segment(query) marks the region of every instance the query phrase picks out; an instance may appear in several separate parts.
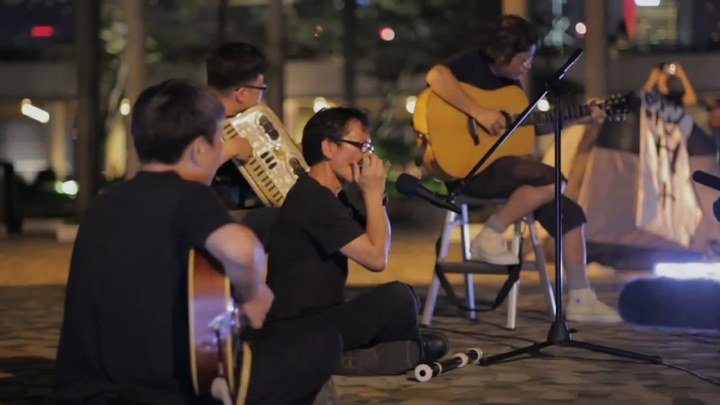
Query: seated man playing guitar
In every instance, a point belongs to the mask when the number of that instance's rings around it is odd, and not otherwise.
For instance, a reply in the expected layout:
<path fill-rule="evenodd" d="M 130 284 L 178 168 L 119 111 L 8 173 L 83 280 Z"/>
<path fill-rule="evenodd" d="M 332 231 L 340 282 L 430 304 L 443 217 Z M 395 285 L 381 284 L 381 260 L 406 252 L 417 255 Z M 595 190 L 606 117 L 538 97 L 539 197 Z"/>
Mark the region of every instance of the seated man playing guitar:
<path fill-rule="evenodd" d="M 267 283 L 277 295 L 268 317 L 268 328 L 263 332 L 289 335 L 310 325 L 328 325 L 337 328 L 342 334 L 344 346 L 343 363 L 335 373 L 347 375 L 384 375 L 401 374 L 422 361 L 433 361 L 447 352 L 447 341 L 439 334 L 418 330 L 418 300 L 412 287 L 399 281 L 383 284 L 346 302 L 345 291 L 349 258 L 373 272 L 383 271 L 387 263 L 391 239 L 391 230 L 385 206 L 386 169 L 382 160 L 374 155 L 366 114 L 356 109 L 337 107 L 322 110 L 315 114 L 304 127 L 302 142 L 303 155 L 310 168 L 309 174 L 301 176 L 288 194 L 272 232 L 273 241 L 269 250 Z M 366 215 L 362 215 L 349 201 L 342 188 L 351 184 L 356 184 L 362 193 Z"/>
<path fill-rule="evenodd" d="M 458 54 L 432 68 L 425 77 L 431 91 L 441 99 L 471 117 L 491 137 L 504 133 L 507 121 L 497 100 L 503 92 L 512 93 L 521 90 L 520 78 L 529 71 L 539 43 L 538 33 L 529 22 L 516 15 L 503 15 L 492 24 L 478 47 Z M 497 157 L 470 179 L 461 191 L 467 195 L 480 198 L 506 198 L 507 202 L 488 219 L 483 229 L 472 241 L 471 250 L 474 258 L 499 265 L 517 265 L 519 258 L 509 250 L 503 235 L 507 227 L 526 214 L 534 212 L 536 218 L 551 235 L 555 236 L 554 168 L 521 156 L 508 156 Z M 586 251 L 584 236 L 585 216 L 581 206 L 563 196 L 563 226 L 564 260 L 569 291 L 567 318 L 574 321 L 619 322 L 620 318 L 614 310 L 597 299 L 587 280 Z M 592 118 L 597 122 L 604 118 L 605 112 L 598 108 L 591 108 Z M 517 130 L 502 147 L 523 141 Z M 526 152 L 532 150 L 535 135 L 533 131 Z M 472 97 L 470 90 L 482 89 L 478 98 Z M 524 105 L 514 106 L 521 110 L 527 106 L 526 100 Z M 468 163 L 470 168 L 480 159 L 476 160 Z M 466 153 L 471 146 L 457 153 Z M 428 104 L 428 113 L 433 108 Z M 462 122 L 455 125 L 466 125 Z"/>
<path fill-rule="evenodd" d="M 208 186 L 223 156 L 220 123 L 225 116 L 221 102 L 209 89 L 181 81 L 171 80 L 148 88 L 140 94 L 132 113 L 132 135 L 142 166 L 135 177 L 111 188 L 96 198 L 84 216 L 73 250 L 56 365 L 56 388 L 60 402 L 66 404 L 186 404 L 203 402 L 194 394 L 189 325 L 188 257 L 191 251 L 202 250 L 213 256 L 232 285 L 243 316 L 252 328 L 261 328 L 274 295 L 264 282 L 265 254 L 263 247 L 249 229 L 235 223 L 219 199 Z M 251 362 L 249 375 L 241 371 L 247 403 L 311 403 L 340 360 L 341 339 L 337 331 L 330 328 L 316 328 L 288 339 L 264 341 L 237 355 Z"/>

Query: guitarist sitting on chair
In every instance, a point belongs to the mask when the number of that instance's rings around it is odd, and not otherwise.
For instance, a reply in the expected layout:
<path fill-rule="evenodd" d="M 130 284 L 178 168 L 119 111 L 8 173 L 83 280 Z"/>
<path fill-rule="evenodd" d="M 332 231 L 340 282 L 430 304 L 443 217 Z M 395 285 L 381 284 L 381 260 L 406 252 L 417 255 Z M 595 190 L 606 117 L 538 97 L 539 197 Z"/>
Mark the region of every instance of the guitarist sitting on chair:
<path fill-rule="evenodd" d="M 203 249 L 217 259 L 234 288 L 242 313 L 252 327 L 260 328 L 273 301 L 273 294 L 264 282 L 265 253 L 261 244 L 249 229 L 235 223 L 217 196 L 207 187 L 221 161 L 223 153 L 220 123 L 225 117 L 222 104 L 209 89 L 177 80 L 171 80 L 148 88 L 139 95 L 132 112 L 132 135 L 142 166 L 137 175 L 97 196 L 83 218 L 73 249 L 56 365 L 56 389 L 61 404 L 179 404 L 202 403 L 193 393 L 188 306 L 188 255 L 191 249 Z M 333 328 L 313 328 L 285 339 L 270 339 L 251 346 L 252 351 L 238 356 L 252 357 L 249 376 L 243 373 L 240 377 L 248 381 L 246 403 L 311 403 L 340 360 L 341 336 Z"/>
<path fill-rule="evenodd" d="M 426 77 L 430 89 L 443 100 L 470 116 L 492 136 L 504 134 L 507 119 L 500 111 L 482 106 L 494 101 L 473 98 L 461 86 L 461 82 L 485 90 L 497 90 L 511 86 L 521 87 L 519 79 L 529 71 L 539 43 L 539 37 L 534 27 L 527 21 L 516 15 L 504 15 L 492 24 L 478 47 L 458 54 L 431 68 Z M 535 217 L 551 235 L 555 236 L 554 168 L 521 156 L 505 156 L 497 159 L 469 180 L 461 192 L 478 198 L 506 198 L 507 202 L 489 218 L 482 230 L 472 241 L 471 252 L 475 259 L 501 265 L 516 265 L 519 259 L 508 248 L 502 235 L 507 227 L 526 214 L 534 212 Z M 568 320 L 596 322 L 619 322 L 620 318 L 614 310 L 598 300 L 589 286 L 586 274 L 586 250 L 584 236 L 585 216 L 581 206 L 563 196 L 563 221 L 564 263 L 566 268 L 569 296 L 566 315 Z M 592 108 L 592 120 L 599 123 L 606 116 L 600 108 Z"/>

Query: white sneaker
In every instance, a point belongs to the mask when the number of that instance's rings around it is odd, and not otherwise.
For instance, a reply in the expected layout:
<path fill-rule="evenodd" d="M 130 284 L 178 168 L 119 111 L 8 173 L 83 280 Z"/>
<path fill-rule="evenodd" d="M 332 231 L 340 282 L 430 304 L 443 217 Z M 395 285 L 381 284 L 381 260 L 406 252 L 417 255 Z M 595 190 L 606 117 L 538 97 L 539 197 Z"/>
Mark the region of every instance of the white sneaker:
<path fill-rule="evenodd" d="M 566 317 L 568 321 L 599 323 L 619 323 L 623 321 L 614 309 L 600 301 L 596 296 L 594 291 L 588 288 L 582 289 L 570 290 L 566 310 Z"/>
<path fill-rule="evenodd" d="M 519 264 L 519 260 L 518 256 L 510 251 L 502 233 L 499 233 L 488 227 L 484 227 L 472 241 L 470 248 L 471 256 L 473 260 L 483 261 L 491 264 L 500 265 L 514 265 Z"/>

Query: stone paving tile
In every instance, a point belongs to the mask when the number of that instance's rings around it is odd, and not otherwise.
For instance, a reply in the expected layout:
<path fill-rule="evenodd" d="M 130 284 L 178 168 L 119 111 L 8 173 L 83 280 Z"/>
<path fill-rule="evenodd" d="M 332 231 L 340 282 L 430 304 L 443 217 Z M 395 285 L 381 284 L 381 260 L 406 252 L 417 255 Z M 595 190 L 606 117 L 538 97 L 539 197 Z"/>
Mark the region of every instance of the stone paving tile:
<path fill-rule="evenodd" d="M 362 381 L 349 377 L 335 377 L 342 403 L 465 403 L 469 404 L 502 403 L 540 404 L 545 403 L 650 404 L 677 403 L 710 404 L 720 403 L 720 387 L 709 384 L 678 370 L 659 365 L 654 365 L 574 348 L 552 346 L 543 350 L 541 356 L 519 358 L 485 367 L 471 365 L 440 376 L 427 383 L 414 383 L 405 376 L 388 379 L 369 379 Z M 573 338 L 622 349 L 662 355 L 666 362 L 683 366 L 720 382 L 720 336 L 716 333 L 682 333 L 623 325 L 578 325 L 569 325 L 580 330 Z M 503 323 L 503 312 L 482 314 L 480 322 L 473 322 L 451 314 L 457 312 L 445 302 L 438 312 L 443 315 L 435 318 L 433 326 L 448 333 L 453 351 L 478 345 L 487 354 L 497 353 L 531 344 L 527 340 L 544 340 L 549 326 L 547 316 L 531 309 L 541 307 L 542 297 L 538 292 L 526 292 L 522 301 L 517 331 L 503 330 L 491 325 Z M 613 302 L 615 288 L 603 285 L 600 296 L 607 302 Z M 384 398 L 378 398 L 379 391 L 385 393 Z"/>
<path fill-rule="evenodd" d="M 538 356 L 517 358 L 487 367 L 472 365 L 439 376 L 427 383 L 416 383 L 411 374 L 389 377 L 334 377 L 341 404 L 548 404 L 552 403 L 601 404 L 720 404 L 720 387 L 709 384 L 682 371 L 659 365 L 652 365 L 579 349 L 553 346 L 543 350 Z M 62 313 L 64 290 L 63 285 L 0 287 L 0 404 L 40 404 L 53 402 L 51 390 L 53 365 Z M 442 296 L 432 326 L 444 330 L 450 339 L 452 353 L 477 346 L 487 354 L 499 353 L 544 340 L 548 330 L 550 317 L 535 308 L 544 308 L 543 299 L 537 288 L 526 283 L 519 299 L 518 329 L 509 331 L 497 326 L 504 323 L 504 309 L 480 314 L 480 321 L 472 322 L 463 317 Z M 683 332 L 619 325 L 612 326 L 571 324 L 577 330 L 573 338 L 623 349 L 662 355 L 666 362 L 688 368 L 715 380 L 720 380 L 720 333 Z M 596 284 L 599 294 L 605 302 L 612 303 L 616 298 L 617 284 Z M 496 286 L 479 286 L 478 296 L 494 296 Z"/>

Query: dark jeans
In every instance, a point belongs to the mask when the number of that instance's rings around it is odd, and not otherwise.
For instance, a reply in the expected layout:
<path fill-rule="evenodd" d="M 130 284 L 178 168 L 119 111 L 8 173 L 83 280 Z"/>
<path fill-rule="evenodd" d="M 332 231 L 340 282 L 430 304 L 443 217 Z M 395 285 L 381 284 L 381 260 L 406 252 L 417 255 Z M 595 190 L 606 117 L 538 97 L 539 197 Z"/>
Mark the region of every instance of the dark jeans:
<path fill-rule="evenodd" d="M 338 330 L 343 338 L 343 351 L 370 347 L 379 343 L 395 341 L 410 340 L 418 343 L 422 347 L 417 318 L 419 307 L 418 299 L 412 287 L 399 281 L 395 281 L 380 285 L 367 292 L 336 306 L 329 308 L 318 314 L 292 320 L 278 321 L 264 328 L 255 335 L 263 338 L 268 334 L 275 336 L 292 336 L 299 331 L 319 325 L 331 326 Z"/>
<path fill-rule="evenodd" d="M 332 327 L 315 326 L 287 336 L 268 336 L 250 343 L 251 349 L 251 370 L 247 389 L 246 404 L 313 404 L 317 394 L 330 377 L 340 361 L 342 342 L 340 334 Z M 221 403 L 207 395 L 202 397 L 190 398 L 178 396 L 158 397 L 146 396 L 142 398 L 134 397 L 125 397 L 121 394 L 113 393 L 106 393 L 80 402 L 59 401 L 60 405 L 138 405 L 142 404 L 203 405 L 217 405 Z M 241 373 L 242 358 L 237 363 Z"/>
<path fill-rule="evenodd" d="M 312 404 L 321 387 L 327 382 L 339 362 L 342 348 L 342 339 L 337 330 L 331 327 L 321 326 L 314 326 L 289 335 L 267 335 L 250 343 L 252 351 L 252 364 L 246 403 L 250 405 L 255 404 Z"/>
<path fill-rule="evenodd" d="M 542 163 L 518 157 L 501 157 L 491 164 L 484 170 L 471 178 L 462 189 L 462 193 L 472 197 L 487 199 L 498 198 L 507 198 L 518 188 L 523 185 L 542 186 L 553 184 L 555 180 L 555 169 Z M 564 233 L 577 228 L 587 222 L 583 209 L 575 202 L 562 195 L 562 228 Z M 556 237 L 555 206 L 555 200 L 538 207 L 534 213 L 535 218 L 551 236 Z"/>

